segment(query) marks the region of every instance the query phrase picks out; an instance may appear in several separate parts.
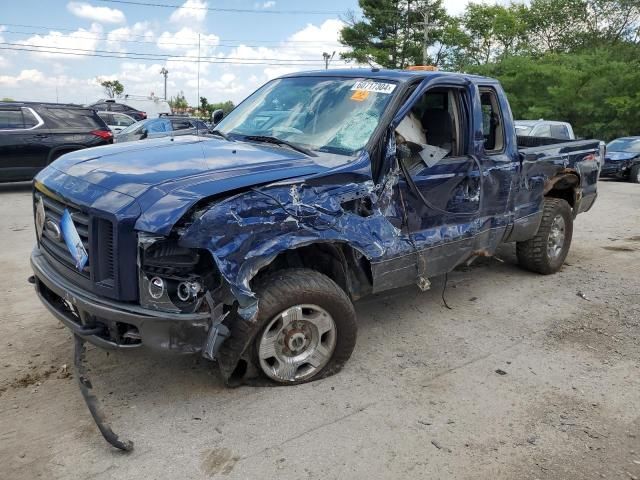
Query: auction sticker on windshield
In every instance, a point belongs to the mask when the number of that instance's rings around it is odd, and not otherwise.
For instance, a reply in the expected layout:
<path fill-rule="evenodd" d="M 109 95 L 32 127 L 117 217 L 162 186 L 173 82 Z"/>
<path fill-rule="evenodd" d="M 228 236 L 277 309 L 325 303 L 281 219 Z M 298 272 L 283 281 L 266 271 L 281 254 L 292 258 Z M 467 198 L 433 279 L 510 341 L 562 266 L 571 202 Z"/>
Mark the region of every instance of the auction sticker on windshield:
<path fill-rule="evenodd" d="M 391 94 L 395 90 L 396 86 L 395 84 L 382 82 L 368 81 L 357 81 L 350 90 L 364 91 L 378 93 L 387 94 Z"/>

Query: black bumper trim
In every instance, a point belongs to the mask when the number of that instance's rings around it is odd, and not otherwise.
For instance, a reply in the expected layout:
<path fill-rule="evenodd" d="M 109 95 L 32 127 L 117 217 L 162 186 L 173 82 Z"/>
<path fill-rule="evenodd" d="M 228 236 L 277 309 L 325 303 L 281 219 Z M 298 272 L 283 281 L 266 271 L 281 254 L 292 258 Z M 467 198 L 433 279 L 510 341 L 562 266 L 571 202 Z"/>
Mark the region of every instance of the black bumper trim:
<path fill-rule="evenodd" d="M 31 264 L 35 277 L 35 287 L 40 299 L 47 309 L 71 331 L 97 346 L 106 349 L 127 349 L 147 346 L 156 349 L 174 351 L 180 353 L 200 353 L 205 345 L 212 323 L 211 313 L 181 314 L 155 311 L 137 306 L 113 301 L 98 297 L 75 286 L 50 266 L 42 253 L 36 247 L 31 254 Z M 110 329 L 122 324 L 134 326 L 139 330 L 141 342 L 137 344 L 118 343 L 95 333 L 96 324 L 103 325 Z M 51 293 L 76 307 L 80 315 L 80 319 L 51 300 Z"/>

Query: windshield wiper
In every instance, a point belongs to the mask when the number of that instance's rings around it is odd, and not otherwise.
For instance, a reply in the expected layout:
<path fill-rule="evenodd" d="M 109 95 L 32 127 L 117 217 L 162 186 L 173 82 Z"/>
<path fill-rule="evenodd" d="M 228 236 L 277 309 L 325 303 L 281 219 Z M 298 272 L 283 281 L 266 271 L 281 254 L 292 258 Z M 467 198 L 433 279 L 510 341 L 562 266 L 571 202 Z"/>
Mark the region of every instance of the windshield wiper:
<path fill-rule="evenodd" d="M 215 129 L 216 130 L 209 130 L 209 133 L 215 135 L 217 135 L 228 141 L 236 141 L 229 136 L 223 132 L 219 130 Z"/>
<path fill-rule="evenodd" d="M 287 146 L 292 149 L 308 156 L 314 157 L 318 156 L 310 150 L 297 144 L 271 136 L 257 135 L 248 135 L 243 137 L 242 139 L 257 142 L 270 143 L 278 145 Z"/>

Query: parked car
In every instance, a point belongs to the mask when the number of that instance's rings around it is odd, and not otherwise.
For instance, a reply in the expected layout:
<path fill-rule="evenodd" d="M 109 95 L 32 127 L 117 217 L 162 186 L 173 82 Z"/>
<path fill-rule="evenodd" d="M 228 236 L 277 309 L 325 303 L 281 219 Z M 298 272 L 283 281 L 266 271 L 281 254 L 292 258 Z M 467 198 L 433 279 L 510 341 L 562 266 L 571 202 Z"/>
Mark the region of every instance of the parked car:
<path fill-rule="evenodd" d="M 37 293 L 49 310 L 80 338 L 106 348 L 129 349 L 141 346 L 201 355 L 215 360 L 229 385 L 260 377 L 282 384 L 298 384 L 339 372 L 355 347 L 357 328 L 353 301 L 364 296 L 409 285 L 430 289 L 430 280 L 476 258 L 493 254 L 501 243 L 515 242 L 519 264 L 531 271 L 548 275 L 561 269 L 571 244 L 574 218 L 592 207 L 597 195 L 597 182 L 603 148 L 597 140 L 569 141 L 532 148 L 519 148 L 508 102 L 498 81 L 488 78 L 441 72 L 405 72 L 361 69 L 291 74 L 268 82 L 223 119 L 209 137 L 184 136 L 109 147 L 89 157 L 73 152 L 36 177 L 34 196 L 38 243 L 31 256 Z M 52 243 L 47 224 L 65 209 L 73 214 L 66 227 L 76 227 L 84 249 L 75 255 L 62 242 Z M 87 238 L 87 224 L 97 233 Z"/>
<path fill-rule="evenodd" d="M 541 137 L 559 139 L 574 140 L 575 136 L 571 125 L 567 122 L 553 121 L 539 119 L 541 120 L 517 120 L 514 122 L 517 136 Z"/>
<path fill-rule="evenodd" d="M 634 183 L 640 183 L 640 137 L 623 137 L 612 141 L 607 145 L 605 161 L 601 172 L 601 176 L 628 180 Z"/>
<path fill-rule="evenodd" d="M 113 136 L 102 119 L 91 109 L 74 105 L 30 102 L 0 102 L 0 182 L 31 180 L 39 171 L 63 154 L 72 151 L 112 143 Z"/>
<path fill-rule="evenodd" d="M 115 134 L 120 132 L 127 127 L 133 125 L 137 121 L 124 113 L 112 112 L 107 111 L 101 112 L 99 110 L 98 114 L 105 122 L 111 131 Z"/>
<path fill-rule="evenodd" d="M 88 106 L 98 111 L 103 111 L 124 113 L 138 121 L 148 118 L 147 113 L 113 99 L 104 99 Z"/>
<path fill-rule="evenodd" d="M 206 133 L 210 130 L 205 123 L 199 119 L 182 116 L 163 115 L 159 118 L 140 121 L 122 130 L 117 136 L 115 141 L 118 143 L 171 136 L 193 135 L 200 133 Z"/>

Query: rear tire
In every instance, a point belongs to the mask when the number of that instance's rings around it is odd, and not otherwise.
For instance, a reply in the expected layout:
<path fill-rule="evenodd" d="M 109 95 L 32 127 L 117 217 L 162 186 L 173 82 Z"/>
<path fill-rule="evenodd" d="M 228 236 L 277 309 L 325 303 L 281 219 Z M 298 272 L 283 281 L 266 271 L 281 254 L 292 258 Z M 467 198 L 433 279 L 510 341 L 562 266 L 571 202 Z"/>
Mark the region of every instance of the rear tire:
<path fill-rule="evenodd" d="M 629 178 L 630 182 L 635 183 L 640 183 L 640 164 L 633 166 L 630 171 L 630 174 Z"/>
<path fill-rule="evenodd" d="M 310 269 L 285 269 L 258 280 L 255 290 L 259 300 L 258 322 L 260 326 L 254 342 L 253 363 L 261 373 L 274 382 L 282 384 L 298 384 L 320 379 L 338 372 L 350 357 L 356 344 L 357 328 L 355 310 L 348 296 L 338 285 L 325 275 Z"/>
<path fill-rule="evenodd" d="M 549 274 L 556 273 L 563 265 L 570 248 L 573 230 L 573 219 L 571 207 L 565 200 L 554 198 L 545 198 L 542 221 L 536 234 L 533 238 L 526 241 L 517 243 L 516 250 L 519 263 L 525 269 L 542 274 Z"/>

